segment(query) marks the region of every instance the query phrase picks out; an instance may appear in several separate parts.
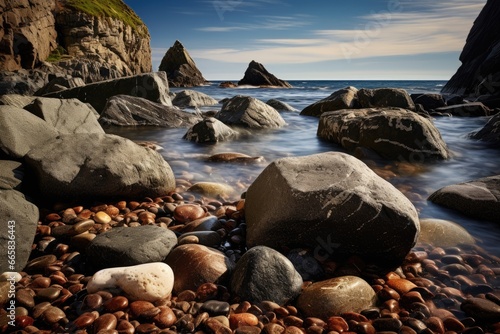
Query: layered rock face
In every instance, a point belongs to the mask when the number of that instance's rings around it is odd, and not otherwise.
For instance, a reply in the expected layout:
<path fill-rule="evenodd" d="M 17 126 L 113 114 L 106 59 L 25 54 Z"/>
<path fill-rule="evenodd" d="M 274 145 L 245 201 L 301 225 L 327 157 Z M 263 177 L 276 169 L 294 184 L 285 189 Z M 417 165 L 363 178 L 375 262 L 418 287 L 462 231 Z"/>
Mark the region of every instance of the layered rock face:
<path fill-rule="evenodd" d="M 467 38 L 467 42 L 460 56 L 461 66 L 456 73 L 443 88 L 442 92 L 449 94 L 456 94 L 473 98 L 477 98 L 489 106 L 494 107 L 500 106 L 500 22 L 498 18 L 500 15 L 500 3 L 497 1 L 489 0 L 476 20 Z"/>
<path fill-rule="evenodd" d="M 177 40 L 172 47 L 168 50 L 163 58 L 159 68 L 160 71 L 165 71 L 167 74 L 170 86 L 177 87 L 190 87 L 203 85 L 207 82 L 191 57 L 180 41 Z"/>
<path fill-rule="evenodd" d="M 17 1 L 0 1 L 0 38 L 0 71 L 11 71 L 23 68 L 33 68 L 48 57 L 50 53 L 57 45 L 56 41 L 57 33 L 55 27 L 55 18 L 52 13 L 55 8 L 55 1 L 33 0 L 21 0 Z"/>

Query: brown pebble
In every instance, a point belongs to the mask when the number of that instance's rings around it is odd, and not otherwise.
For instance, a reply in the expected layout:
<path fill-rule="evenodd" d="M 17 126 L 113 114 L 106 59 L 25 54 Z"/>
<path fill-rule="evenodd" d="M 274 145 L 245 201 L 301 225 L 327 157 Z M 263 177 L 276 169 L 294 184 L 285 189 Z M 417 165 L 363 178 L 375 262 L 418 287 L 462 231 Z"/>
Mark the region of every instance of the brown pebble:
<path fill-rule="evenodd" d="M 54 255 L 45 255 L 33 259 L 27 263 L 24 270 L 29 273 L 39 272 L 44 270 L 44 269 L 57 261 L 57 257 Z"/>
<path fill-rule="evenodd" d="M 326 323 L 322 319 L 313 317 L 309 317 L 305 319 L 304 323 L 305 327 L 315 326 L 322 327 L 326 326 Z"/>
<path fill-rule="evenodd" d="M 57 300 L 56 299 L 60 296 L 61 292 L 61 289 L 53 287 L 49 287 L 49 288 L 40 289 L 37 293 L 36 297 L 42 300 L 51 301 Z"/>
<path fill-rule="evenodd" d="M 58 322 L 66 317 L 65 313 L 60 308 L 52 306 L 48 306 L 45 310 L 42 315 L 43 319 L 47 324 L 52 325 L 58 323 Z"/>
<path fill-rule="evenodd" d="M 284 318 L 283 317 L 283 322 L 287 327 L 289 326 L 302 327 L 303 325 L 303 321 L 301 318 L 294 316 L 288 316 Z"/>
<path fill-rule="evenodd" d="M 42 316 L 46 309 L 50 306 L 51 306 L 49 302 L 42 302 L 37 304 L 34 306 L 32 316 L 36 319 Z"/>
<path fill-rule="evenodd" d="M 136 318 L 141 316 L 146 313 L 146 312 L 156 308 L 152 303 L 145 301 L 134 301 L 129 305 L 130 311 L 132 316 Z"/>
<path fill-rule="evenodd" d="M 159 328 L 155 325 L 151 323 L 142 323 L 135 328 L 135 332 L 138 333 L 142 334 L 151 333 L 157 333 L 159 330 Z"/>
<path fill-rule="evenodd" d="M 375 328 L 373 326 L 370 322 L 358 322 L 353 326 L 352 330 L 357 333 L 362 334 L 375 334 L 376 332 Z"/>
<path fill-rule="evenodd" d="M 92 325 L 96 318 L 96 314 L 92 312 L 86 312 L 82 314 L 72 322 L 72 326 L 81 329 L 85 328 L 91 325 Z"/>
<path fill-rule="evenodd" d="M 357 322 L 368 322 L 369 320 L 363 315 L 358 313 L 352 312 L 347 312 L 340 315 L 347 321 L 352 320 L 353 320 Z"/>
<path fill-rule="evenodd" d="M 443 318 L 443 323 L 446 330 L 446 331 L 450 331 L 461 332 L 465 329 L 465 327 L 457 318 L 453 317 L 448 317 L 444 319 Z"/>
<path fill-rule="evenodd" d="M 62 217 L 62 221 L 67 224 L 73 223 L 73 222 L 77 217 L 77 215 L 73 208 L 67 208 L 63 213 Z"/>
<path fill-rule="evenodd" d="M 234 333 L 237 334 L 259 334 L 261 333 L 261 329 L 259 327 L 253 326 L 242 326 L 238 328 L 237 328 Z M 296 333 L 299 334 L 303 334 L 302 332 L 300 333 Z M 291 332 L 290 334 L 292 334 Z"/>
<path fill-rule="evenodd" d="M 113 314 L 107 313 L 100 316 L 94 321 L 94 325 L 93 325 L 95 333 L 99 332 L 103 330 L 115 330 L 116 327 L 118 322 L 116 317 Z"/>
<path fill-rule="evenodd" d="M 171 308 L 166 306 L 159 306 L 160 313 L 155 316 L 153 320 L 154 320 L 155 324 L 160 328 L 168 328 L 175 324 L 177 320 L 177 318 Z"/>
<path fill-rule="evenodd" d="M 326 328 L 330 331 L 335 331 L 339 333 L 345 332 L 348 331 L 349 327 L 346 321 L 341 317 L 337 316 L 333 316 L 333 317 L 328 318 L 326 324 Z"/>
<path fill-rule="evenodd" d="M 29 309 L 33 308 L 35 305 L 34 294 L 33 290 L 29 289 L 18 289 L 16 293 L 15 298 L 17 305 L 25 307 Z"/>
<path fill-rule="evenodd" d="M 95 294 L 89 294 L 86 296 L 85 297 L 83 301 L 84 303 L 89 309 L 94 310 L 95 310 L 102 306 L 103 300 L 101 295 L 97 294 L 93 293 Z"/>
<path fill-rule="evenodd" d="M 396 279 L 391 279 L 386 282 L 386 283 L 389 287 L 393 289 L 401 295 L 402 295 L 408 292 L 412 289 L 416 287 L 416 285 L 410 281 L 405 279 L 398 278 Z"/>
<path fill-rule="evenodd" d="M 230 315 L 229 319 L 230 327 L 234 330 L 242 326 L 256 326 L 259 322 L 258 318 L 254 315 L 250 313 L 235 313 Z"/>
<path fill-rule="evenodd" d="M 184 204 L 176 207 L 174 211 L 174 219 L 182 223 L 187 223 L 203 217 L 204 217 L 206 213 L 205 212 L 201 206 L 192 204 Z"/>
<path fill-rule="evenodd" d="M 197 293 L 191 290 L 185 290 L 181 292 L 180 292 L 177 297 L 177 301 L 185 301 L 190 302 L 195 300 L 197 295 L 195 294 Z"/>
<path fill-rule="evenodd" d="M 445 329 L 443 321 L 440 318 L 436 317 L 431 317 L 425 320 L 425 322 L 426 326 L 435 333 L 442 334 L 444 334 L 446 330 Z"/>
<path fill-rule="evenodd" d="M 50 222 L 51 221 L 56 221 L 61 220 L 61 216 L 59 214 L 55 213 L 51 213 L 47 215 L 46 214 L 45 219 Z"/>
<path fill-rule="evenodd" d="M 197 300 L 201 302 L 216 298 L 218 292 L 218 288 L 216 284 L 210 283 L 204 283 L 197 288 L 196 295 Z"/>
<path fill-rule="evenodd" d="M 135 328 L 132 323 L 127 320 L 120 320 L 116 328 L 119 332 L 121 334 L 134 334 L 135 330 Z"/>
<path fill-rule="evenodd" d="M 247 301 L 243 301 L 238 305 L 234 311 L 236 313 L 243 313 L 247 312 L 252 305 Z"/>
<path fill-rule="evenodd" d="M 400 294 L 395 290 L 391 288 L 387 287 L 386 287 L 381 290 L 377 292 L 377 297 L 381 300 L 383 301 L 392 299 L 399 300 L 400 298 Z"/>
<path fill-rule="evenodd" d="M 23 329 L 34 324 L 34 319 L 31 317 L 27 315 L 17 315 L 15 318 L 15 325 L 19 328 L 23 328 Z"/>
<path fill-rule="evenodd" d="M 205 321 L 205 327 L 207 327 L 207 329 L 213 333 L 220 334 L 232 334 L 232 330 L 228 327 L 224 325 L 220 322 L 214 318 L 210 318 Z"/>
<path fill-rule="evenodd" d="M 284 332 L 285 330 L 286 329 L 282 326 L 278 324 L 274 323 L 269 323 L 265 325 L 263 331 L 267 334 L 280 334 Z"/>
<path fill-rule="evenodd" d="M 417 334 L 417 332 L 412 328 L 408 326 L 402 326 L 400 330 L 399 329 L 399 334 Z"/>

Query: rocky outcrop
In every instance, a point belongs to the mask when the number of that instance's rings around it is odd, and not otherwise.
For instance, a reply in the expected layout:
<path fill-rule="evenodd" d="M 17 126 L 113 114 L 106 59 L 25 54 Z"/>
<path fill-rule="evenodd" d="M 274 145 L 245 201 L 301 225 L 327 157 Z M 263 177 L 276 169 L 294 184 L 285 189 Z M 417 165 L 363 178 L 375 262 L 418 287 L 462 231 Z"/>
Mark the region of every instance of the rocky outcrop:
<path fill-rule="evenodd" d="M 57 33 L 55 27 L 55 18 L 53 14 L 55 7 L 55 1 L 33 0 L 26 0 L 22 1 L 0 1 L 0 71 L 14 71 L 22 68 L 31 69 L 37 66 L 48 57 L 50 53 L 57 45 L 56 41 Z"/>
<path fill-rule="evenodd" d="M 430 111 L 441 107 L 445 107 L 446 105 L 445 101 L 442 95 L 440 94 L 433 94 L 430 93 L 426 94 L 412 94 L 410 95 L 412 100 L 413 100 L 414 104 L 421 104 L 425 111 Z"/>
<path fill-rule="evenodd" d="M 397 108 L 370 108 L 366 109 L 348 109 L 324 113 L 320 119 L 317 135 L 322 138 L 336 143 L 349 150 L 355 150 L 358 146 L 372 149 L 384 158 L 402 160 L 413 162 L 422 162 L 437 159 L 447 159 L 449 155 L 447 147 L 438 130 L 430 120 L 408 110 Z"/>
<path fill-rule="evenodd" d="M 279 111 L 291 111 L 289 112 L 297 111 L 297 110 L 287 103 L 276 99 L 271 99 L 266 102 L 266 104 L 267 104 L 275 109 Z"/>
<path fill-rule="evenodd" d="M 472 139 L 476 139 L 484 141 L 496 146 L 500 146 L 500 114 L 496 114 L 496 115 L 490 118 L 490 119 L 484 127 L 478 131 L 471 134 L 470 136 Z"/>
<path fill-rule="evenodd" d="M 308 106 L 301 111 L 300 115 L 314 116 L 318 117 L 325 112 L 346 109 L 353 109 L 358 107 L 357 95 L 358 91 L 355 87 L 350 86 L 337 91 L 336 91 L 329 96 Z"/>
<path fill-rule="evenodd" d="M 483 102 L 490 107 L 500 107 L 500 22 L 498 18 L 500 15 L 500 4 L 494 0 L 488 0 L 485 6 L 474 23 L 460 57 L 462 64 L 455 74 L 442 89 L 442 93 L 449 94 L 457 94 L 473 100 L 477 100 Z"/>
<path fill-rule="evenodd" d="M 360 89 L 357 93 L 358 100 L 361 108 L 382 108 L 393 107 L 406 109 L 411 110 L 415 110 L 415 106 L 410 96 L 407 91 L 403 89 L 393 88 L 379 88 L 377 89 Z"/>
<path fill-rule="evenodd" d="M 173 46 L 169 48 L 169 49 L 164 56 L 158 69 L 167 73 L 169 84 L 174 87 L 190 87 L 203 85 L 207 83 L 207 81 L 202 74 L 189 54 L 180 41 L 176 40 Z"/>
<path fill-rule="evenodd" d="M 157 126 L 171 128 L 189 127 L 199 121 L 201 118 L 194 114 L 183 111 L 176 107 L 168 106 L 139 97 L 123 95 L 118 95 L 110 98 L 100 115 L 99 122 L 104 125 L 127 126 Z"/>
<path fill-rule="evenodd" d="M 133 76 L 110 80 L 90 84 L 44 95 L 50 97 L 66 99 L 71 98 L 76 98 L 83 102 L 91 104 L 95 108 L 97 112 L 101 113 L 110 97 L 117 95 L 126 95 L 142 97 L 151 101 L 160 103 L 166 106 L 172 106 L 168 92 L 169 88 L 165 72 L 154 72 Z"/>
<path fill-rule="evenodd" d="M 206 94 L 199 92 L 191 90 L 184 90 L 177 93 L 172 101 L 173 105 L 182 108 L 191 107 L 193 108 L 207 106 L 212 106 L 218 104 L 218 101 Z"/>
<path fill-rule="evenodd" d="M 187 131 L 183 138 L 187 140 L 192 141 L 199 143 L 216 143 L 221 141 L 225 141 L 238 135 L 238 133 L 230 128 L 220 121 L 213 117 L 209 117 L 196 124 Z"/>
<path fill-rule="evenodd" d="M 283 80 L 278 79 L 272 74 L 267 71 L 263 65 L 253 60 L 252 60 L 249 65 L 245 73 L 243 78 L 238 83 L 239 86 L 246 85 L 265 87 L 269 86 L 276 87 L 291 88 L 292 86 L 287 82 Z"/>
<path fill-rule="evenodd" d="M 217 119 L 228 125 L 233 125 L 252 128 L 278 128 L 284 126 L 286 123 L 279 113 L 274 108 L 255 98 L 247 96 L 238 95 L 228 100 L 224 103 L 220 112 L 216 116 Z"/>
<path fill-rule="evenodd" d="M 28 154 L 25 159 L 37 176 L 40 193 L 47 198 L 61 199 L 66 198 L 83 199 L 138 198 L 162 196 L 175 189 L 175 180 L 171 168 L 159 153 L 150 149 L 140 146 L 129 140 L 114 135 L 96 134 L 73 134 L 62 135 L 48 142 L 35 146 Z"/>
<path fill-rule="evenodd" d="M 447 186 L 431 194 L 429 200 L 435 203 L 458 211 L 468 216 L 476 218 L 483 219 L 495 222 L 500 222 L 500 176 L 497 175 L 454 185 Z"/>
<path fill-rule="evenodd" d="M 41 96 L 51 93 L 63 90 L 70 88 L 73 88 L 86 85 L 81 76 L 76 76 L 75 77 L 68 75 L 49 75 L 48 80 L 50 81 L 44 86 L 35 92 L 34 95 Z"/>
<path fill-rule="evenodd" d="M 415 208 L 405 196 L 390 184 L 379 177 L 361 161 L 347 154 L 330 152 L 310 156 L 280 159 L 272 163 L 262 172 L 248 189 L 246 196 L 245 213 L 247 228 L 247 246 L 252 247 L 258 245 L 264 245 L 278 250 L 299 247 L 307 247 L 314 250 L 314 254 L 325 260 L 329 257 L 340 258 L 355 255 L 359 256 L 367 262 L 375 263 L 383 267 L 398 266 L 415 243 L 419 230 L 418 217 Z"/>

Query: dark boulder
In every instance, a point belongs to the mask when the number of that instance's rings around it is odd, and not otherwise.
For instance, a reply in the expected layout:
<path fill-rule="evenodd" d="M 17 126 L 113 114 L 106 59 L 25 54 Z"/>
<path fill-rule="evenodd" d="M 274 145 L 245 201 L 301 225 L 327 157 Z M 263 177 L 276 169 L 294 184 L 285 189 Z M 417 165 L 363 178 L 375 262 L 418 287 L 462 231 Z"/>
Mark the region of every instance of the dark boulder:
<path fill-rule="evenodd" d="M 267 71 L 263 65 L 257 62 L 252 60 L 249 65 L 245 73 L 243 78 L 238 83 L 239 86 L 246 85 L 265 87 L 268 86 L 288 88 L 292 87 L 289 83 L 283 80 L 278 79 L 272 74 Z"/>
<path fill-rule="evenodd" d="M 167 74 L 169 84 L 173 87 L 187 87 L 200 86 L 206 84 L 207 82 L 191 57 L 180 41 L 177 40 L 172 47 L 170 47 L 164 56 L 159 67 L 159 71 L 165 71 Z"/>

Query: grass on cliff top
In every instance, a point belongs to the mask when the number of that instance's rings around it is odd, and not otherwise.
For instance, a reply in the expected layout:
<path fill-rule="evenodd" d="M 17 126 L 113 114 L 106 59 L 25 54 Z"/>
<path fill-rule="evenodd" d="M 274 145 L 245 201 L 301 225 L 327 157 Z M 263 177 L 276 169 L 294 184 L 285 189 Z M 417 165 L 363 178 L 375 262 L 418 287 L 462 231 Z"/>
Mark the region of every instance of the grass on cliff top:
<path fill-rule="evenodd" d="M 134 11 L 121 0 L 108 0 L 104 1 L 100 0 L 66 0 L 66 4 L 67 6 L 93 16 L 100 17 L 104 16 L 121 20 L 138 32 L 144 33 L 144 24 Z"/>

